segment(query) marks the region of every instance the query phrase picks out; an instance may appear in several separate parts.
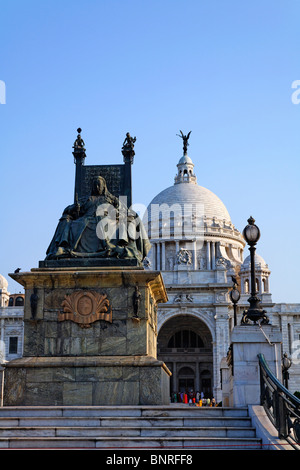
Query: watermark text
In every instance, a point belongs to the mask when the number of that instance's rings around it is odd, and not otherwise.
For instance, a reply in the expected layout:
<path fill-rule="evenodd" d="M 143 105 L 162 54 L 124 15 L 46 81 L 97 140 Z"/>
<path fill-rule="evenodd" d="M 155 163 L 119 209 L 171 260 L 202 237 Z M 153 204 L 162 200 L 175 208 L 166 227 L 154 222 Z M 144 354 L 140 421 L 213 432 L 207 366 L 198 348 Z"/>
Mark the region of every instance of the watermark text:
<path fill-rule="evenodd" d="M 6 104 L 6 85 L 4 81 L 0 80 L 0 104 Z"/>
<path fill-rule="evenodd" d="M 300 102 L 300 80 L 294 80 L 292 83 L 291 87 L 296 90 L 292 93 L 291 98 L 293 104 L 299 104 Z"/>

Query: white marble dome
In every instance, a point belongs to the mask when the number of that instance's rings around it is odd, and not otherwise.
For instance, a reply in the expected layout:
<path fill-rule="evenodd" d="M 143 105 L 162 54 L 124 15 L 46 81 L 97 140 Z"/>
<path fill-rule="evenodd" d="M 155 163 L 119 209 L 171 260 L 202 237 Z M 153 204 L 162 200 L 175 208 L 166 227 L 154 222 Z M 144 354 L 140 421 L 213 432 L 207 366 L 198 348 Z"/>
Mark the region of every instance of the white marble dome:
<path fill-rule="evenodd" d="M 259 254 L 255 253 L 255 267 L 263 269 L 268 269 L 268 265 L 265 261 Z M 251 258 L 249 254 L 245 259 L 241 267 L 241 270 L 250 270 L 251 266 Z"/>
<path fill-rule="evenodd" d="M 211 219 L 215 218 L 222 221 L 231 222 L 230 216 L 226 207 L 219 197 L 214 194 L 213 192 L 206 188 L 195 184 L 191 184 L 179 183 L 167 188 L 154 197 L 150 204 L 167 204 L 171 206 L 173 204 L 179 204 L 183 207 L 186 204 L 203 204 L 204 216 Z"/>
<path fill-rule="evenodd" d="M 196 211 L 204 217 L 204 223 L 209 221 L 212 222 L 220 221 L 222 226 L 225 224 L 232 226 L 230 216 L 226 207 L 219 197 L 207 188 L 198 185 L 196 177 L 194 173 L 194 165 L 192 159 L 186 154 L 179 159 L 174 185 L 167 188 L 155 196 L 148 207 L 149 221 L 156 217 L 155 212 L 155 207 L 165 205 L 171 206 L 177 203 L 182 209 L 186 211 L 185 216 L 189 211 L 195 213 Z"/>
<path fill-rule="evenodd" d="M 8 284 L 8 282 L 4 276 L 0 274 L 0 289 L 3 289 L 7 290 Z"/>
<path fill-rule="evenodd" d="M 193 165 L 192 159 L 187 155 L 183 155 L 180 159 L 178 163 L 178 165 L 180 165 L 186 163 Z"/>
<path fill-rule="evenodd" d="M 219 197 L 210 190 L 197 184 L 197 179 L 194 173 L 194 165 L 191 158 L 187 155 L 183 155 L 179 160 L 174 184 L 168 187 L 155 196 L 147 207 L 147 216 L 144 220 L 145 227 L 148 227 L 148 235 L 152 238 L 163 238 L 159 233 L 164 226 L 170 225 L 171 230 L 180 225 L 186 224 L 186 226 L 198 223 L 199 229 L 195 229 L 202 237 L 204 232 L 222 236 L 228 235 L 241 242 L 241 248 L 245 244 L 243 238 L 238 230 L 232 224 L 230 215 L 225 205 Z M 175 207 L 180 207 L 182 216 L 178 217 L 179 212 L 171 209 Z M 168 207 L 166 211 L 162 216 L 162 206 Z M 195 230 L 191 230 L 190 234 L 196 235 Z"/>
<path fill-rule="evenodd" d="M 207 269 L 215 269 L 216 261 L 221 258 L 240 265 L 243 261 L 242 254 L 245 242 L 241 234 L 234 226 L 227 208 L 220 198 L 210 190 L 197 184 L 197 180 L 194 170 L 194 163 L 188 155 L 183 155 L 177 164 L 177 172 L 173 186 L 168 187 L 155 196 L 148 206 L 147 211 L 143 219 L 150 240 L 153 247 L 151 255 L 154 260 L 154 265 L 158 269 L 159 264 L 157 259 L 167 259 L 161 263 L 163 267 L 169 263 L 170 258 L 175 256 L 173 252 L 179 253 L 179 249 L 193 251 L 193 267 L 206 264 Z M 165 254 L 158 254 L 162 248 Z M 171 247 L 172 243 L 176 246 Z"/>

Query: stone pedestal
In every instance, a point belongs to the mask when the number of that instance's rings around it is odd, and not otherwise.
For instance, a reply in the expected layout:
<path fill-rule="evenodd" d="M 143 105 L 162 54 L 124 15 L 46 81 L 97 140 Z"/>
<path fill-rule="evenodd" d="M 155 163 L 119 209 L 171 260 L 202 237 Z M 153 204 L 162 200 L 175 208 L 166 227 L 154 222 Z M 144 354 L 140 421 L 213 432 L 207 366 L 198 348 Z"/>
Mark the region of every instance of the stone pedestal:
<path fill-rule="evenodd" d="M 244 325 L 233 327 L 231 339 L 230 366 L 229 368 L 231 373 L 229 406 L 235 406 L 260 405 L 260 374 L 258 358 L 258 354 L 263 354 L 271 370 L 281 382 L 281 348 L 282 336 L 279 328 L 271 325 L 262 325 L 261 329 L 258 325 Z"/>
<path fill-rule="evenodd" d="M 59 268 L 51 267 L 42 267 L 29 272 L 10 275 L 25 287 L 24 332 L 24 354 L 22 358 L 9 362 L 5 368 L 4 391 L 4 405 L 100 405 L 169 404 L 169 381 L 170 373 L 165 364 L 157 360 L 157 302 L 167 302 L 167 297 L 161 274 L 157 272 L 135 267 L 77 267 L 68 266 Z"/>

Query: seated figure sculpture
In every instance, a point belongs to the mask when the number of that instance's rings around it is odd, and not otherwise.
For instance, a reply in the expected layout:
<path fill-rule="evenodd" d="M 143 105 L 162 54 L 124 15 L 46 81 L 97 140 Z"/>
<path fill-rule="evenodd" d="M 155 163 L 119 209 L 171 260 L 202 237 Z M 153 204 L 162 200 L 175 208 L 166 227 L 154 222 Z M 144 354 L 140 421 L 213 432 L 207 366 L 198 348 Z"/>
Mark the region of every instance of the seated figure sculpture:
<path fill-rule="evenodd" d="M 46 253 L 46 259 L 55 259 L 81 257 L 130 259 L 135 258 L 141 263 L 149 251 L 151 246 L 142 222 L 136 213 L 130 209 L 118 198 L 114 196 L 108 191 L 105 179 L 99 175 L 92 183 L 91 195 L 65 208 L 60 219 L 53 238 Z"/>

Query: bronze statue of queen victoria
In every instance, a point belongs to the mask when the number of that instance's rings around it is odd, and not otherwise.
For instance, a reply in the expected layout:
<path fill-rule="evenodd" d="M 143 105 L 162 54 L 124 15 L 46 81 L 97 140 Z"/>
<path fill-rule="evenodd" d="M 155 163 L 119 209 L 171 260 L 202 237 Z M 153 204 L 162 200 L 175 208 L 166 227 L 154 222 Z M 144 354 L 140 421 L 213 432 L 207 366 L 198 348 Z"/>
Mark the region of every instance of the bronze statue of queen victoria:
<path fill-rule="evenodd" d="M 89 257 L 130 259 L 135 258 L 140 262 L 145 258 L 151 246 L 142 222 L 136 213 L 124 205 L 121 200 L 113 195 L 108 191 L 105 179 L 99 175 L 93 182 L 90 196 L 76 201 L 74 204 L 66 207 L 60 219 L 53 238 L 46 253 L 46 259 L 76 258 Z"/>

